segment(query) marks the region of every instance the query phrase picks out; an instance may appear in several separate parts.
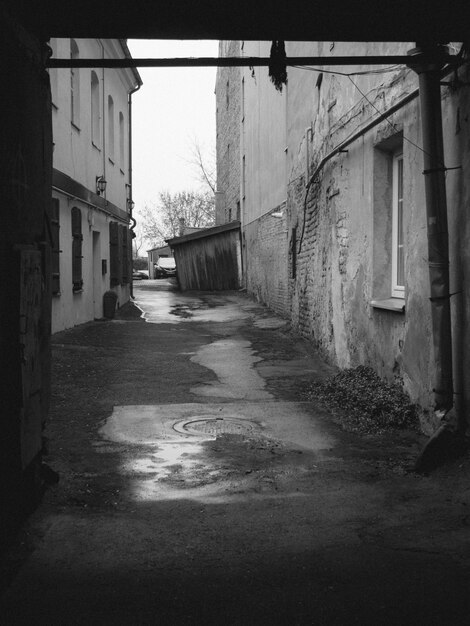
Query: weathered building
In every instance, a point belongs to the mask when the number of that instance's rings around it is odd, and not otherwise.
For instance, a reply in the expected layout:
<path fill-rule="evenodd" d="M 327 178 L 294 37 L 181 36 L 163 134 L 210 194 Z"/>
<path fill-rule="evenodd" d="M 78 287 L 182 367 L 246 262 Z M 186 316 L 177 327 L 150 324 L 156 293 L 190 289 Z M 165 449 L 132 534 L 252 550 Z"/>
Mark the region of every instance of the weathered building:
<path fill-rule="evenodd" d="M 314 68 L 288 67 L 288 81 L 281 93 L 273 87 L 266 68 L 242 69 L 240 117 L 241 215 L 247 290 L 288 319 L 302 335 L 310 338 L 329 361 L 343 368 L 367 363 L 385 378 L 400 380 L 412 399 L 424 408 L 423 427 L 430 430 L 436 425 L 431 411 L 439 354 L 434 350 L 427 240 L 429 223 L 426 212 L 423 135 L 417 73 L 405 65 Z M 467 244 L 470 228 L 466 207 L 470 199 L 469 173 L 469 135 L 468 64 L 464 64 L 448 78 L 441 91 L 445 162 L 440 166 L 450 168 L 446 176 L 449 225 L 454 387 L 459 413 L 466 415 L 470 406 L 470 355 L 464 347 L 469 345 L 470 293 L 466 287 L 470 271 L 470 255 Z M 286 42 L 287 56 L 337 56 L 406 54 L 414 44 L 382 43 Z M 269 56 L 268 43 L 245 42 L 242 54 Z"/>
<path fill-rule="evenodd" d="M 47 414 L 50 391 L 50 342 L 52 286 L 51 246 L 53 242 L 51 189 L 52 185 L 52 108 L 48 66 L 48 41 L 52 38 L 188 38 L 240 38 L 268 40 L 279 36 L 286 40 L 333 39 L 348 41 L 438 41 L 464 40 L 468 29 L 464 16 L 467 3 L 462 0 L 445 3 L 426 2 L 424 20 L 422 0 L 410 0 L 370 5 L 361 1 L 341 0 L 320 5 L 304 0 L 256 2 L 241 0 L 235 12 L 232 2 L 204 0 L 194 3 L 165 3 L 142 0 L 118 0 L 111 11 L 104 0 L 73 2 L 62 0 L 0 0 L 0 64 L 4 96 L 1 100 L 0 182 L 5 209 L 5 218 L 0 234 L 0 249 L 3 287 L 0 291 L 0 359 L 2 401 L 0 449 L 2 513 L 18 504 L 24 489 L 30 502 L 31 486 L 40 483 L 37 470 L 41 457 L 41 436 Z M 468 272 L 468 253 L 463 245 L 468 233 L 468 220 L 459 220 L 468 195 L 466 176 L 468 161 L 464 137 L 467 130 L 465 92 L 463 87 L 448 96 L 448 102 L 461 101 L 461 107 L 450 106 L 446 124 L 458 159 L 462 151 L 462 171 L 449 172 L 449 181 L 455 172 L 458 176 L 452 184 L 452 200 L 461 202 L 452 219 L 453 256 L 460 259 L 453 283 L 464 285 Z M 468 406 L 468 355 L 464 352 L 468 341 L 468 290 L 454 297 L 454 323 L 460 334 L 456 332 L 456 389 Z"/>
<path fill-rule="evenodd" d="M 109 288 L 116 292 L 118 307 L 129 300 L 131 273 L 131 248 L 129 221 L 131 209 L 130 96 L 142 83 L 136 69 L 82 68 L 77 67 L 69 69 L 50 69 L 53 134 L 53 178 L 51 230 L 53 238 L 52 261 L 52 333 L 103 316 L 103 295 Z M 125 40 L 112 39 L 52 39 L 50 43 L 54 58 L 131 58 Z"/>
<path fill-rule="evenodd" d="M 235 67 L 221 67 L 217 68 L 216 89 L 216 100 L 217 104 L 216 115 L 217 184 L 216 199 L 216 225 L 222 224 L 240 219 L 240 137 L 239 128 L 241 121 L 241 111 L 240 107 L 243 100 L 240 84 L 241 78 L 241 68 Z M 240 41 L 220 41 L 219 46 L 219 57 L 235 57 L 240 55 Z"/>

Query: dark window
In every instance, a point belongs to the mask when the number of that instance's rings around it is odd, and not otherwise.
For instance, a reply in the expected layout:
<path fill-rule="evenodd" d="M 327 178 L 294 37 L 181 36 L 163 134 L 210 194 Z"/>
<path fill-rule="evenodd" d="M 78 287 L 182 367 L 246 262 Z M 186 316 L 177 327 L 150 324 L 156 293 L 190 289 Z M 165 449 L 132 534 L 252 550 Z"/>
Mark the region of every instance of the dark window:
<path fill-rule="evenodd" d="M 52 294 L 60 294 L 60 243 L 59 239 L 60 221 L 60 207 L 59 200 L 55 198 L 52 199 L 51 224 L 51 272 Z"/>
<path fill-rule="evenodd" d="M 119 285 L 122 279 L 120 247 L 120 241 L 122 242 L 120 235 L 119 223 L 115 222 L 110 222 L 109 227 L 110 249 L 110 283 L 111 287 Z"/>
<path fill-rule="evenodd" d="M 76 207 L 72 207 L 72 271 L 73 291 L 76 292 L 81 291 L 83 286 L 82 271 L 82 243 L 83 239 L 82 232 L 82 227 L 81 210 Z"/>
<path fill-rule="evenodd" d="M 122 244 L 122 284 L 127 284 L 129 281 L 129 240 L 129 232 L 126 226 L 120 225 Z"/>

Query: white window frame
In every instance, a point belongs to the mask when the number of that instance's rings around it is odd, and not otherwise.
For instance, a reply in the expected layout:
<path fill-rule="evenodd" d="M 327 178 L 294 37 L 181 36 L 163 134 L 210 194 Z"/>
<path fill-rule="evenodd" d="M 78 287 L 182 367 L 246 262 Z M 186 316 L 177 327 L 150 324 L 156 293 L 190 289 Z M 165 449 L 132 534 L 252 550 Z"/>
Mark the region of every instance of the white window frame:
<path fill-rule="evenodd" d="M 403 151 L 398 151 L 393 154 L 392 187 L 393 190 L 392 197 L 392 284 L 391 293 L 392 297 L 404 299 L 405 295 L 405 285 L 398 284 L 399 247 L 404 248 L 404 242 L 399 240 L 399 233 L 400 227 L 403 237 Z M 401 176 L 399 175 L 401 167 Z"/>
<path fill-rule="evenodd" d="M 100 94 L 100 85 L 98 76 L 95 71 L 92 71 L 90 75 L 91 93 L 91 138 L 92 142 L 97 148 L 101 148 L 101 127 Z"/>
<path fill-rule="evenodd" d="M 115 160 L 115 134 L 114 105 L 114 101 L 111 95 L 108 95 L 108 157 L 113 164 Z"/>

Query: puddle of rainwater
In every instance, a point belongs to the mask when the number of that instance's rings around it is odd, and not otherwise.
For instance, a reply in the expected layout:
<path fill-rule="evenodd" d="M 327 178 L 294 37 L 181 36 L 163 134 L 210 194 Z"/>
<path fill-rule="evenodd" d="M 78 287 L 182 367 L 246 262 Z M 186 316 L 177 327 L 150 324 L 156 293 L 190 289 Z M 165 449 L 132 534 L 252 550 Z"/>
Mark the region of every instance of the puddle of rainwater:
<path fill-rule="evenodd" d="M 187 471 L 200 463 L 194 456 L 199 455 L 202 451 L 202 447 L 201 443 L 185 442 L 178 443 L 174 442 L 171 443 L 159 443 L 154 452 L 141 457 L 134 458 L 126 462 L 123 468 L 126 473 L 133 474 L 149 474 L 158 481 L 171 475 L 171 468 L 178 464 L 182 473 Z"/>
<path fill-rule="evenodd" d="M 252 366 L 263 359 L 254 355 L 251 342 L 246 340 L 230 339 L 224 339 L 204 346 L 198 350 L 191 360 L 213 371 L 217 375 L 218 381 L 207 383 L 191 388 L 191 392 L 201 396 L 225 397 L 252 400 L 271 400 L 274 396 L 265 390 L 266 382 Z"/>

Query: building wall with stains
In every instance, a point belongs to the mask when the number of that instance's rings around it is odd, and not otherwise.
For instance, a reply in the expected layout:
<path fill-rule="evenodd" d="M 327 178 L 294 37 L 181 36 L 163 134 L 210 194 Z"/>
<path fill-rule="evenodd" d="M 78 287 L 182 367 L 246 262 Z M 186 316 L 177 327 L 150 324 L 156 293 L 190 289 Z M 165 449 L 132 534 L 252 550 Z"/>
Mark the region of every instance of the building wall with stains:
<path fill-rule="evenodd" d="M 417 75 L 408 67 L 288 68 L 288 85 L 283 91 L 284 111 L 279 105 L 279 94 L 259 68 L 255 84 L 245 85 L 245 126 L 242 130 L 242 154 L 254 161 L 245 169 L 245 208 L 242 226 L 245 248 L 246 285 L 251 293 L 291 319 L 293 327 L 312 341 L 328 361 L 344 369 L 366 363 L 385 379 L 400 381 L 412 399 L 423 407 L 422 429 L 430 432 L 435 426 L 432 410 L 435 363 L 432 340 L 421 124 Z M 467 415 L 470 406 L 469 341 L 470 294 L 467 287 L 470 267 L 468 240 L 470 226 L 466 210 L 469 200 L 469 122 L 468 67 L 459 69 L 460 80 L 442 88 L 442 101 L 446 167 L 463 167 L 447 172 L 453 335 L 455 397 L 461 411 Z M 405 54 L 414 44 L 383 43 L 287 42 L 287 56 L 369 55 Z M 404 293 L 398 297 L 391 281 L 394 262 L 393 222 L 394 166 L 403 156 L 403 198 Z M 276 232 L 267 227 L 269 216 L 285 205 L 285 213 Z M 331 159 L 327 155 L 357 132 L 357 138 Z M 397 111 L 385 121 L 379 115 L 397 104 Z M 379 122 L 365 132 L 360 131 L 374 120 Z M 281 228 L 285 231 L 285 245 L 281 245 Z M 283 149 L 284 178 L 279 155 Z M 270 251 L 278 249 L 277 263 Z"/>
<path fill-rule="evenodd" d="M 53 197 L 58 204 L 59 262 L 57 270 L 59 287 L 53 288 L 52 327 L 53 333 L 103 316 L 103 295 L 111 288 L 117 293 L 117 307 L 129 300 L 131 278 L 129 268 L 131 250 L 128 246 L 129 260 L 123 259 L 122 232 L 119 245 L 120 277 L 116 279 L 112 276 L 111 267 L 110 222 L 116 222 L 127 231 L 129 220 L 129 133 L 128 94 L 136 85 L 136 75 L 131 69 L 88 68 L 50 69 L 54 150 L 53 157 L 54 172 Z M 54 57 L 99 58 L 122 58 L 126 54 L 119 40 L 79 39 L 52 39 L 50 43 Z M 73 234 L 72 212 L 79 210 L 81 244 L 82 286 L 77 290 L 73 274 Z M 102 176 L 107 182 L 105 191 L 98 195 L 96 179 Z"/>
<path fill-rule="evenodd" d="M 217 164 L 216 224 L 217 225 L 240 219 L 240 133 L 242 92 L 241 87 L 241 71 L 239 67 L 219 67 L 217 73 L 215 95 L 216 93 L 216 142 Z M 220 41 L 219 46 L 219 57 L 235 57 L 240 55 L 240 41 Z"/>

